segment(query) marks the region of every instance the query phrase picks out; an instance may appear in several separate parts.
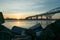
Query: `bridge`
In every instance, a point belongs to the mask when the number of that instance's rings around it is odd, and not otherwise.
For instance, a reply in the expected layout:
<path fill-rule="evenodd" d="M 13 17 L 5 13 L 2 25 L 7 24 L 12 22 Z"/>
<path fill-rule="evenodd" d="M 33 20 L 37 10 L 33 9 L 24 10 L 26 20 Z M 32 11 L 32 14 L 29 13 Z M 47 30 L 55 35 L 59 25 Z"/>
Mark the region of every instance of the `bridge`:
<path fill-rule="evenodd" d="M 47 12 L 40 14 L 35 15 L 27 17 L 25 18 L 28 19 L 37 19 L 35 20 L 40 19 L 44 19 L 42 18 L 48 19 L 52 19 L 52 16 L 58 13 L 60 13 L 60 7 L 58 7 L 53 9 L 52 9 Z"/>

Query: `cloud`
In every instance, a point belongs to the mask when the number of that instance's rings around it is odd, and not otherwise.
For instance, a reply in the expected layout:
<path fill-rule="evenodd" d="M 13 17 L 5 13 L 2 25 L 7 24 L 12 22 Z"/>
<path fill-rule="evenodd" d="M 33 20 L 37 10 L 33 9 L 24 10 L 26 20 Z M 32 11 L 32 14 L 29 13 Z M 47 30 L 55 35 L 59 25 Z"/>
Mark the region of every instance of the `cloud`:
<path fill-rule="evenodd" d="M 36 6 L 36 4 L 40 1 L 36 0 L 19 0 L 21 1 L 13 0 L 8 1 L 10 0 L 3 0 L 5 1 L 1 0 L 3 1 L 0 0 L 1 4 L 0 4 L 2 7 L 11 8 L 9 9 L 13 8 L 11 9 L 21 7 L 21 8 L 25 7 L 23 8 L 27 7 Z"/>
<path fill-rule="evenodd" d="M 1 7 L 0 11 L 11 12 L 36 12 L 34 11 L 38 12 L 45 11 L 52 9 L 54 7 L 60 6 L 57 4 L 60 4 L 59 2 L 60 2 L 59 0 L 0 0 L 0 9 Z"/>

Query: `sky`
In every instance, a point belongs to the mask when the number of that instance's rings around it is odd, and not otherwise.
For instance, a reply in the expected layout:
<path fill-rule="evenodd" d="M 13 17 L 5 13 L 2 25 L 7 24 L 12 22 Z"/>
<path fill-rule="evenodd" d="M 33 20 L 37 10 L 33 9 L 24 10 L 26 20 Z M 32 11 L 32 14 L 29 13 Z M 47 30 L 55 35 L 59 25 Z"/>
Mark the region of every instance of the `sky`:
<path fill-rule="evenodd" d="M 0 12 L 3 12 L 4 18 L 8 18 L 6 17 L 13 18 L 24 18 L 28 16 L 39 14 L 41 14 L 50 10 L 57 7 L 60 7 L 60 0 L 0 0 Z M 58 17 L 60 15 L 59 13 Z"/>

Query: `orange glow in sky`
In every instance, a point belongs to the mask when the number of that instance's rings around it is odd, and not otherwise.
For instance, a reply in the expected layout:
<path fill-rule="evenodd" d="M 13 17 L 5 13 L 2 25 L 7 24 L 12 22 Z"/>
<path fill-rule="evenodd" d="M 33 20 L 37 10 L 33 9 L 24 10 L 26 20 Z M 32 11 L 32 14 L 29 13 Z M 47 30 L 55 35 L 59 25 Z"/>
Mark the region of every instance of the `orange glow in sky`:
<path fill-rule="evenodd" d="M 25 15 L 15 14 L 7 14 L 3 16 L 5 17 L 3 18 L 9 18 L 20 19 L 25 19 L 27 17 Z"/>
<path fill-rule="evenodd" d="M 3 13 L 5 19 L 6 18 L 11 18 L 20 19 L 24 19 L 29 16 L 36 15 L 35 13 L 40 13 L 38 12 L 25 12 L 27 13 L 24 12 L 20 13 L 22 12 L 18 13 L 19 12 L 15 13 L 16 12 L 12 13 L 5 13 L 7 12 Z"/>

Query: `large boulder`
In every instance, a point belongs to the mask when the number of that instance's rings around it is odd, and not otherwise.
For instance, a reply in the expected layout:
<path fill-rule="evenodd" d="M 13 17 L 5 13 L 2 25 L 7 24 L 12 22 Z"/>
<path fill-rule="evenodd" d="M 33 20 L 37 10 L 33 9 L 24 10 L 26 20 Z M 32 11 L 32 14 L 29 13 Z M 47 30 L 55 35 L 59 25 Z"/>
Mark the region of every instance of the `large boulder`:
<path fill-rule="evenodd" d="M 28 29 L 28 33 L 32 38 L 33 40 L 37 39 L 35 38 L 38 37 L 39 34 L 40 36 L 40 34 L 43 29 L 40 23 L 38 23 L 36 24 L 30 28 Z"/>
<path fill-rule="evenodd" d="M 15 37 L 11 40 L 32 40 L 31 36 L 26 35 L 26 36 L 19 35 L 15 35 Z"/>
<path fill-rule="evenodd" d="M 0 25 L 0 40 L 11 40 L 14 35 L 13 32 L 4 26 L 2 25 Z"/>
<path fill-rule="evenodd" d="M 43 31 L 43 33 L 41 33 L 41 37 L 40 35 L 39 40 L 60 40 L 60 19 L 55 22 L 47 26 Z"/>
<path fill-rule="evenodd" d="M 12 29 L 12 30 L 15 34 L 13 40 L 31 40 L 32 39 L 30 35 L 28 35 L 27 29 L 16 26 L 15 25 Z"/>
<path fill-rule="evenodd" d="M 31 32 L 35 32 L 40 31 L 43 29 L 40 23 L 38 23 L 36 24 L 30 28 L 29 27 L 29 32 L 31 29 Z"/>
<path fill-rule="evenodd" d="M 16 26 L 15 25 L 12 29 L 13 32 L 17 35 L 23 35 L 27 29 Z"/>

